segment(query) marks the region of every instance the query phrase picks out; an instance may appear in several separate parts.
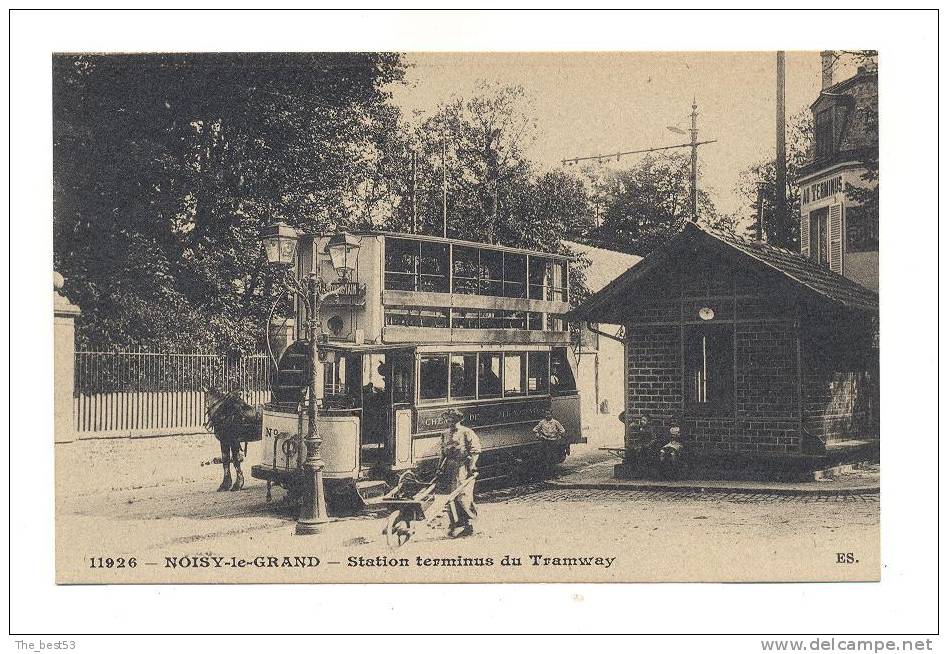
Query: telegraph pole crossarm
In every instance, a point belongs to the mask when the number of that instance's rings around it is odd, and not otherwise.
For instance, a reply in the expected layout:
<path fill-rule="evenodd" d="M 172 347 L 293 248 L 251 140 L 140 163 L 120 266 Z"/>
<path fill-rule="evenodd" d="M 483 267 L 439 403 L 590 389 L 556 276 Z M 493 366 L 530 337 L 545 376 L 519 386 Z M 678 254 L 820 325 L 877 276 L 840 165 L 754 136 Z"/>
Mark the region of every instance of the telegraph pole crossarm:
<path fill-rule="evenodd" d="M 661 147 L 618 152 L 610 154 L 596 155 L 569 158 L 561 160 L 562 165 L 572 165 L 584 161 L 589 161 L 594 160 L 600 162 L 614 158 L 618 159 L 623 156 L 681 148 L 690 148 L 696 146 L 718 142 L 715 138 L 714 140 L 699 141 L 694 143 L 691 142 Z"/>

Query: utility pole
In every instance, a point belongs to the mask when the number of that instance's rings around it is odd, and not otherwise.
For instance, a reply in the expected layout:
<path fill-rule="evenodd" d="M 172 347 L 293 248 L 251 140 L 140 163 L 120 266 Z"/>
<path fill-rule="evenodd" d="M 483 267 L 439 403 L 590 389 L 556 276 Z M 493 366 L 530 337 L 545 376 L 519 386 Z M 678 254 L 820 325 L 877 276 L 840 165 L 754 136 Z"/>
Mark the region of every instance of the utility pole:
<path fill-rule="evenodd" d="M 697 106 L 695 97 L 693 97 L 693 101 L 691 117 L 691 127 L 690 131 L 691 143 L 691 187 L 690 191 L 691 217 L 692 222 L 697 223 L 698 217 L 697 186 L 697 171 L 698 151 Z"/>
<path fill-rule="evenodd" d="M 755 240 L 759 242 L 764 240 L 764 236 L 763 222 L 764 218 L 764 202 L 765 184 L 758 182 L 757 189 L 756 218 L 755 229 Z"/>
<path fill-rule="evenodd" d="M 411 150 L 411 191 L 412 213 L 412 233 L 415 234 L 418 232 L 417 195 L 417 153 L 413 146 Z"/>
<path fill-rule="evenodd" d="M 786 114 L 785 91 L 785 51 L 778 51 L 776 66 L 776 151 L 775 172 L 774 217 L 775 245 L 782 247 L 788 247 L 788 218 L 786 214 L 786 181 L 787 177 L 786 158 Z"/>
<path fill-rule="evenodd" d="M 447 224 L 448 220 L 447 216 L 448 212 L 447 205 L 447 183 L 446 164 L 447 146 L 443 130 L 442 132 L 442 150 L 441 154 L 442 166 L 442 226 L 442 236 L 447 238 Z"/>

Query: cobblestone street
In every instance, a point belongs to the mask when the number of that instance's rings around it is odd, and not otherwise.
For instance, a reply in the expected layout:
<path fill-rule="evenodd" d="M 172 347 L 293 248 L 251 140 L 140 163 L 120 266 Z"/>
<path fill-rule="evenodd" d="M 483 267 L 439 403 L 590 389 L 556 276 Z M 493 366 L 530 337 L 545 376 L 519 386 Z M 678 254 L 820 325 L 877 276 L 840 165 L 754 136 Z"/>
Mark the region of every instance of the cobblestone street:
<path fill-rule="evenodd" d="M 181 454 L 160 463 L 162 440 L 76 443 L 61 450 L 61 463 L 76 469 L 74 492 L 64 494 L 59 506 L 57 528 L 62 538 L 68 533 L 76 560 L 60 561 L 65 581 L 108 580 L 108 571 L 87 569 L 89 556 L 135 557 L 143 563 L 132 574 L 137 580 L 170 579 L 187 583 L 219 578 L 226 572 L 233 581 L 417 581 L 419 561 L 436 561 L 438 579 L 465 582 L 551 580 L 604 581 L 632 577 L 643 580 L 831 579 L 874 578 L 878 574 L 879 494 L 799 495 L 689 490 L 587 489 L 552 487 L 543 482 L 479 492 L 479 533 L 468 539 L 447 540 L 443 518 L 432 527 L 419 525 L 411 541 L 397 551 L 389 550 L 382 535 L 384 511 L 336 520 L 311 537 L 294 536 L 294 514 L 278 500 L 267 505 L 264 484 L 253 479 L 242 492 L 216 493 L 220 467 L 197 465 L 216 443 L 196 437 L 177 447 Z M 554 558 L 611 557 L 609 566 L 567 566 L 566 570 L 540 565 L 500 566 L 505 556 L 528 562 L 530 555 L 550 555 Z M 168 558 L 211 556 L 251 560 L 246 569 L 223 572 L 212 567 L 169 568 Z M 609 464 L 608 455 L 589 445 L 568 458 L 562 472 Z M 265 557 L 317 556 L 322 563 L 315 569 L 257 567 L 273 563 Z M 114 462 L 129 457 L 132 450 L 142 457 L 144 473 L 136 477 Z M 853 552 L 860 563 L 840 566 L 836 561 L 837 552 Z M 99 535 L 121 533 L 124 538 L 104 549 Z M 393 558 L 408 560 L 409 566 L 373 565 Z"/>

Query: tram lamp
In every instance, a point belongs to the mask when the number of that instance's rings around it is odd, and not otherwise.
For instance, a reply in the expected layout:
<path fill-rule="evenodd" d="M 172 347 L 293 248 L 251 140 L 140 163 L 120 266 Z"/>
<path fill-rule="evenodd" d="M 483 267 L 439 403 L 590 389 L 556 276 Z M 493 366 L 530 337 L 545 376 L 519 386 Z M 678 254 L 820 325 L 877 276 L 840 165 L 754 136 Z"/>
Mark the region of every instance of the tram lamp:
<path fill-rule="evenodd" d="M 286 268 L 292 266 L 295 262 L 296 250 L 299 237 L 297 230 L 283 222 L 277 222 L 264 229 L 261 235 L 265 253 L 269 264 Z"/>
<path fill-rule="evenodd" d="M 326 360 L 328 353 L 319 350 L 322 333 L 320 306 L 323 301 L 344 291 L 345 284 L 329 285 L 320 278 L 317 267 L 300 280 L 290 271 L 295 262 L 299 234 L 295 229 L 279 221 L 266 228 L 260 236 L 269 264 L 284 269 L 286 289 L 294 294 L 304 307 L 307 318 L 306 341 L 309 361 L 306 399 L 304 403 L 308 419 L 308 433 L 300 435 L 305 446 L 306 454 L 302 467 L 300 512 L 295 533 L 302 535 L 319 533 L 320 526 L 328 521 L 322 471 L 325 465 L 320 452 L 322 442 L 317 423 L 319 400 L 316 396 L 319 370 L 317 363 Z M 346 233 L 339 233 L 331 236 L 324 250 L 330 255 L 334 269 L 342 281 L 346 281 L 354 270 L 359 246 L 359 240 Z"/>
<path fill-rule="evenodd" d="M 357 254 L 360 247 L 359 239 L 347 233 L 337 233 L 330 238 L 325 248 L 325 250 L 330 256 L 334 269 L 342 280 L 347 280 L 355 268 Z"/>

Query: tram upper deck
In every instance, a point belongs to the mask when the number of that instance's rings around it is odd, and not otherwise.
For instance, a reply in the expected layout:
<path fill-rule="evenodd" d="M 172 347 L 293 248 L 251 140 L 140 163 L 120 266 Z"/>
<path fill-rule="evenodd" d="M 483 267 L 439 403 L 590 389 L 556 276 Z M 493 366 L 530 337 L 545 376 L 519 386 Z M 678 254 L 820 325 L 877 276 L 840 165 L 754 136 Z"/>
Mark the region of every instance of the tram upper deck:
<path fill-rule="evenodd" d="M 421 343 L 468 343 L 569 345 L 569 334 L 562 316 L 570 309 L 568 256 L 428 236 L 373 232 L 354 233 L 360 244 L 354 269 L 341 293 L 327 300 L 321 308 L 322 333 L 333 343 L 370 344 Z M 325 248 L 329 236 L 302 237 L 299 248 L 297 274 L 306 275 L 315 268 L 326 283 L 334 283 L 337 277 Z M 297 315 L 297 338 L 303 338 L 307 318 L 301 308 Z"/>

